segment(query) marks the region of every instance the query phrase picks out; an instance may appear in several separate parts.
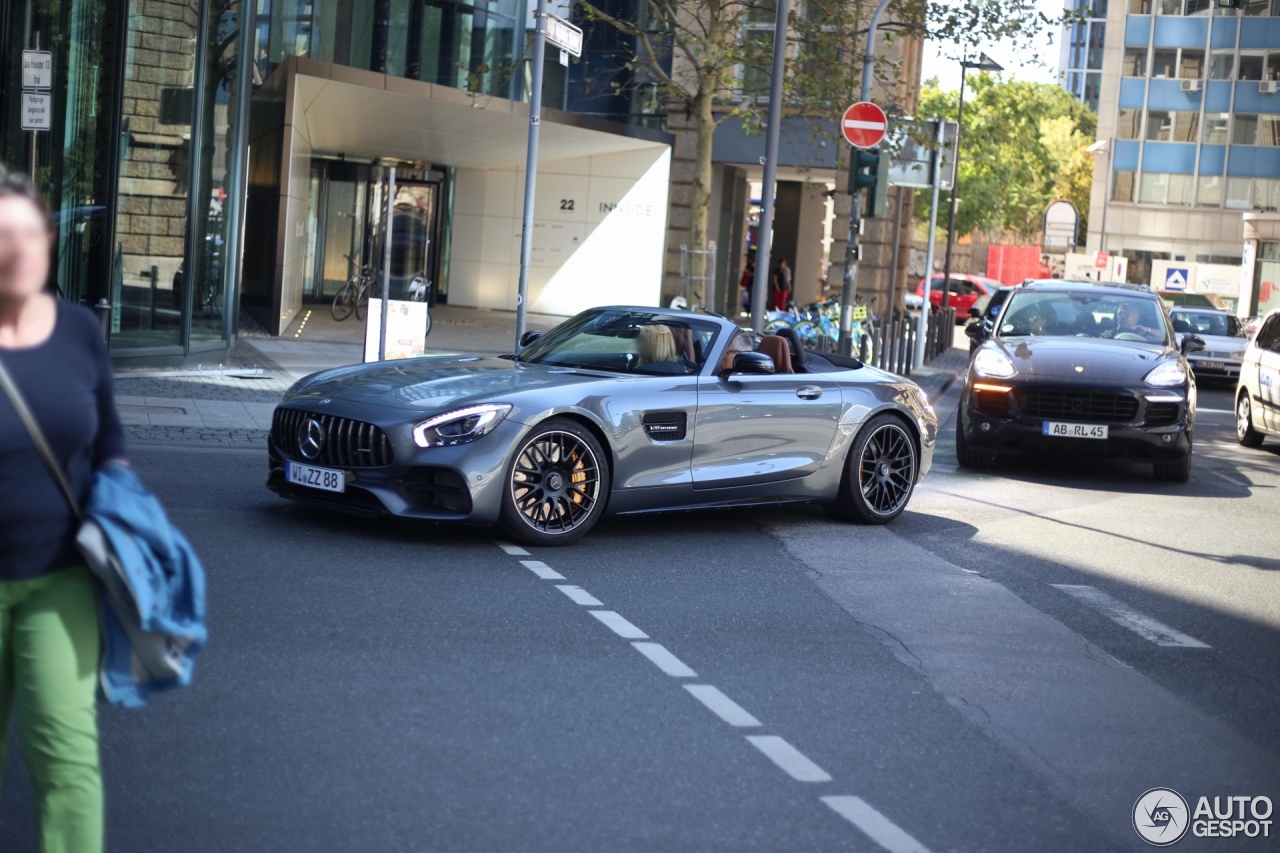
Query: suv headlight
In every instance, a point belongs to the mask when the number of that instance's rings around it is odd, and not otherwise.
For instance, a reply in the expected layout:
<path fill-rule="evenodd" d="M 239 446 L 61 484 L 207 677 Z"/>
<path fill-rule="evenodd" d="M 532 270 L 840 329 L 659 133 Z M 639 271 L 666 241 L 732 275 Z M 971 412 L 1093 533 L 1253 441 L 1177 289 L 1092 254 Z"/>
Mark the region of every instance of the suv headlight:
<path fill-rule="evenodd" d="M 1157 387 L 1172 387 L 1184 384 L 1187 379 L 1186 371 L 1181 362 L 1172 360 L 1168 360 L 1158 365 L 1145 376 L 1144 381 L 1149 385 Z"/>
<path fill-rule="evenodd" d="M 1002 351 L 989 347 L 982 347 L 975 356 L 973 366 L 975 372 L 980 375 L 995 378 L 1007 378 L 1012 376 L 1016 373 L 1016 369 L 1012 361 Z"/>
<path fill-rule="evenodd" d="M 507 415 L 512 409 L 511 404 L 485 404 L 460 409 L 431 418 L 415 426 L 413 433 L 415 443 L 421 447 L 453 446 L 472 442 L 492 431 Z"/>

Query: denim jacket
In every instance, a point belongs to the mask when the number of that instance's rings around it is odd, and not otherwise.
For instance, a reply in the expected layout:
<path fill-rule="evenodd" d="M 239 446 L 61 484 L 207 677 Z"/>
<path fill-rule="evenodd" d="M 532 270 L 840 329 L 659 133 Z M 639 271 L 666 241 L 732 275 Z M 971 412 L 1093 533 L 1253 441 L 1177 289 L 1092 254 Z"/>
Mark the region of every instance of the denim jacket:
<path fill-rule="evenodd" d="M 104 644 L 99 673 L 100 696 L 107 701 L 129 707 L 145 706 L 148 694 L 190 684 L 195 659 L 207 640 L 205 621 L 205 579 L 203 567 L 187 540 L 169 521 L 157 498 L 148 493 L 129 466 L 108 463 L 97 472 L 76 543 L 104 587 L 101 616 Z"/>

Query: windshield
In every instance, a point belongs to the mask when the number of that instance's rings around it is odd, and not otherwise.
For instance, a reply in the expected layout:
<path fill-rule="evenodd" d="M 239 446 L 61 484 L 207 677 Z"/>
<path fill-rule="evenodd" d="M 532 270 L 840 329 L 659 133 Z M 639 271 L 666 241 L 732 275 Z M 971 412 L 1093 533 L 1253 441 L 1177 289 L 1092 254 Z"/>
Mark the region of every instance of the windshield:
<path fill-rule="evenodd" d="M 1224 337 L 1245 338 L 1246 333 L 1242 323 L 1235 315 L 1224 313 L 1204 311 L 1174 310 L 1172 316 L 1175 331 L 1179 333 L 1189 333 Z"/>
<path fill-rule="evenodd" d="M 1158 303 L 1154 299 L 1117 295 L 1113 293 L 1100 294 L 1082 290 L 1065 292 L 1046 292 L 1024 291 L 1014 293 L 1001 320 L 999 335 L 1004 338 L 1034 336 L 1073 337 L 1169 344 L 1168 324 Z"/>
<path fill-rule="evenodd" d="M 651 375 L 697 374 L 707 358 L 719 327 L 713 322 L 640 310 L 603 309 L 585 312 L 563 323 L 518 354 L 519 361 L 544 365 Z"/>

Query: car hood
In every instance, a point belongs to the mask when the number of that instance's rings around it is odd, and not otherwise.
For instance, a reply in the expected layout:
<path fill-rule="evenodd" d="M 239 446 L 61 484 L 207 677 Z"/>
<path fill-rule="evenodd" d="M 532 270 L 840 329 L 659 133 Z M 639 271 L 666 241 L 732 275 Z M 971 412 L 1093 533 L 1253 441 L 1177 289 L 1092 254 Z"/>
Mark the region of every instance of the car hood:
<path fill-rule="evenodd" d="M 1202 334 L 1198 336 L 1206 343 L 1206 351 L 1199 353 L 1200 357 L 1207 357 L 1207 352 L 1221 353 L 1225 356 L 1237 352 L 1242 352 L 1247 348 L 1249 341 L 1245 338 Z M 1180 338 L 1186 336 L 1180 334 Z"/>
<path fill-rule="evenodd" d="M 1013 362 L 1018 374 L 1023 377 L 1066 378 L 1108 381 L 1123 381 L 1140 380 L 1161 360 L 1179 355 L 1177 350 L 1167 345 L 1093 338 L 1057 337 L 1029 337 L 1025 338 L 996 339 L 995 343 Z"/>
<path fill-rule="evenodd" d="M 607 373 L 525 364 L 502 358 L 446 356 L 403 360 L 337 368 L 307 377 L 292 387 L 283 402 L 331 400 L 364 405 L 372 405 L 424 414 L 492 401 L 511 402 L 516 395 L 542 389 L 617 380 L 622 377 Z"/>

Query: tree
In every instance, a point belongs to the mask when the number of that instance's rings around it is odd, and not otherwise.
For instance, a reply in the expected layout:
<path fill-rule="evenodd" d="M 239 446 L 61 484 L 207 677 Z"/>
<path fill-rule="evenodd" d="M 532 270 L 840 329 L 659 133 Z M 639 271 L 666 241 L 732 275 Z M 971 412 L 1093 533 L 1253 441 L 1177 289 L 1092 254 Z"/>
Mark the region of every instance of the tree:
<path fill-rule="evenodd" d="M 696 141 L 691 206 L 690 249 L 707 249 L 712 167 L 712 145 L 715 128 L 730 117 L 741 117 L 748 129 L 760 129 L 766 113 L 776 11 L 773 0 L 637 0 L 638 15 L 626 16 L 604 0 L 575 0 L 588 24 L 597 22 L 611 26 L 635 41 L 635 51 L 626 64 L 636 82 L 613 85 L 653 85 L 670 108 L 684 110 L 694 122 Z M 789 17 L 787 74 L 784 81 L 785 113 L 835 121 L 859 91 L 866 30 L 875 2 L 871 0 L 793 0 Z M 880 29 L 881 39 L 912 35 L 965 44 L 1029 34 L 1050 21 L 1037 10 L 1036 0 L 970 0 L 954 7 L 920 0 L 898 0 Z M 896 78 L 899 68 L 880 60 L 874 72 L 885 81 Z"/>
<path fill-rule="evenodd" d="M 968 78 L 973 96 L 966 100 L 958 185 L 961 202 L 957 209 L 956 232 L 963 235 L 974 230 L 1009 232 L 1021 239 L 1033 239 L 1041 232 L 1043 211 L 1051 201 L 1061 197 L 1073 202 L 1080 211 L 1087 212 L 1092 175 L 1092 161 L 1085 148 L 1095 140 L 1096 115 L 1060 86 L 1019 81 L 1005 81 L 998 75 L 983 74 Z M 919 115 L 955 119 L 959 93 L 941 90 L 933 79 L 922 88 Z M 928 215 L 928 199 L 917 199 L 917 215 Z"/>

